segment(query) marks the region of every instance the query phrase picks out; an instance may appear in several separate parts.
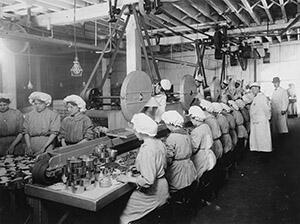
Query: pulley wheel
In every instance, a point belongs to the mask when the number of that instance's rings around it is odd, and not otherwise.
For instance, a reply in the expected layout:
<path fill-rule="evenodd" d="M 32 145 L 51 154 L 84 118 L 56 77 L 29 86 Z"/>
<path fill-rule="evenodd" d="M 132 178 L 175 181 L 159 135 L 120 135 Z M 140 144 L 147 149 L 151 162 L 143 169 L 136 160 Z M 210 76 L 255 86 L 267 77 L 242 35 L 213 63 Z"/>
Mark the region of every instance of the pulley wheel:
<path fill-rule="evenodd" d="M 124 80 L 121 89 L 120 95 L 122 112 L 124 116 L 127 121 L 130 121 L 133 115 L 141 110 L 151 97 L 152 91 L 152 83 L 150 78 L 145 72 L 141 71 L 133 71 L 128 74 Z"/>
<path fill-rule="evenodd" d="M 87 102 L 91 101 L 96 98 L 98 97 L 96 96 L 101 96 L 101 94 L 98 88 L 88 88 L 85 92 L 81 92 L 80 94 L 81 98 Z"/>
<path fill-rule="evenodd" d="M 196 97 L 197 93 L 197 87 L 194 79 L 193 76 L 189 75 L 186 75 L 182 77 L 180 84 L 180 101 L 182 106 L 184 110 L 188 110 L 194 98 Z"/>
<path fill-rule="evenodd" d="M 2 39 L 3 46 L 8 50 L 11 52 L 16 53 L 23 53 L 27 50 L 29 46 L 29 42 L 17 40 L 9 39 Z M 2 21 L 0 24 L 0 28 L 2 25 L 2 29 L 5 31 L 8 31 L 22 33 L 26 33 L 26 31 L 23 27 L 18 24 L 5 21 Z"/>

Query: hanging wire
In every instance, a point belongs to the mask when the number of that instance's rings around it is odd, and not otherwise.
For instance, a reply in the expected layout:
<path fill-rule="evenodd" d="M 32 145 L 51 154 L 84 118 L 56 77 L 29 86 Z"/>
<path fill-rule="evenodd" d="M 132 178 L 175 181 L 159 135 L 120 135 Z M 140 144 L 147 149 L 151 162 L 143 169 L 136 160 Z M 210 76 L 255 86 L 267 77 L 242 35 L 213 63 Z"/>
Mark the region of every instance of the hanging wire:
<path fill-rule="evenodd" d="M 75 53 L 75 57 L 78 57 L 77 50 L 77 45 L 76 30 L 76 25 L 75 27 L 76 19 L 76 0 L 74 0 L 74 9 L 73 24 L 73 33 L 74 39 Z"/>
<path fill-rule="evenodd" d="M 27 54 L 28 58 L 27 56 L 28 62 L 27 60 L 28 66 L 28 78 L 29 78 L 27 87 L 28 89 L 32 89 L 33 87 L 31 80 L 32 76 L 31 63 L 31 54 L 30 45 L 29 45 L 27 50 Z"/>

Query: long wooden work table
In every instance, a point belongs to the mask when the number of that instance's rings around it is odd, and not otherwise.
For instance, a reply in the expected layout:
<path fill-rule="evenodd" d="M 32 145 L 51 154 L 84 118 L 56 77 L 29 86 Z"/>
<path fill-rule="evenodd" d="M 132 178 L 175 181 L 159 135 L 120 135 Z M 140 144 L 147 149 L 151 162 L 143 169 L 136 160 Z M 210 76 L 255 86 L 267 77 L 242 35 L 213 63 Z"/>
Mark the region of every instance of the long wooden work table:
<path fill-rule="evenodd" d="M 110 203 L 119 198 L 125 194 L 133 190 L 134 186 L 129 184 L 117 183 L 119 184 L 114 183 L 111 187 L 105 188 L 101 188 L 98 186 L 94 189 L 80 194 L 76 194 L 69 191 L 63 190 L 54 190 L 49 187 L 34 185 L 29 184 L 25 186 L 25 194 L 27 195 L 29 203 L 33 208 L 33 224 L 48 224 L 48 219 L 47 208 L 46 203 L 50 201 L 64 205 L 72 206 L 73 207 L 95 212 L 98 211 Z"/>

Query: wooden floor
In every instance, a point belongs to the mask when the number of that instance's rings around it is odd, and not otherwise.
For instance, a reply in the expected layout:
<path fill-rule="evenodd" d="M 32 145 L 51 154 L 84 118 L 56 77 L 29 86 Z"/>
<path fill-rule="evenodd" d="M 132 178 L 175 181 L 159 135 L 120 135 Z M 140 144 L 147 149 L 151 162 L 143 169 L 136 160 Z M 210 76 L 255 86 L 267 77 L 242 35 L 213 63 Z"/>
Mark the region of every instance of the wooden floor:
<path fill-rule="evenodd" d="M 188 217 L 181 223 L 192 224 L 276 224 L 295 224 L 300 223 L 300 124 L 300 118 L 289 119 L 290 134 L 279 139 L 279 144 L 274 152 L 265 154 L 252 152 L 247 152 L 246 156 L 237 169 L 233 171 L 229 179 L 220 191 L 218 197 L 211 202 L 206 206 L 198 210 L 196 215 L 192 217 Z M 77 215 L 81 214 L 81 219 L 76 218 L 75 223 L 102 223 L 99 217 L 108 216 L 114 216 L 114 221 L 117 221 L 117 212 L 113 204 L 101 213 L 93 214 L 88 212 L 78 211 Z M 0 224 L 5 223 L 18 223 L 3 212 L 0 220 Z M 19 214 L 24 214 L 19 218 L 23 221 L 26 217 L 27 209 L 20 207 Z M 52 205 L 55 214 L 60 212 L 56 205 Z M 74 223 L 70 219 L 68 223 Z"/>
<path fill-rule="evenodd" d="M 222 189 L 217 199 L 213 201 L 210 205 L 199 210 L 197 215 L 190 223 L 194 224 L 198 223 L 209 224 L 279 224 L 293 224 L 300 223 L 300 128 L 300 119 L 289 119 L 289 124 L 290 132 L 288 136 L 279 139 L 279 144 L 275 151 L 267 155 L 260 155 L 262 153 L 248 152 L 246 157 L 240 166 L 232 174 L 228 182 Z"/>

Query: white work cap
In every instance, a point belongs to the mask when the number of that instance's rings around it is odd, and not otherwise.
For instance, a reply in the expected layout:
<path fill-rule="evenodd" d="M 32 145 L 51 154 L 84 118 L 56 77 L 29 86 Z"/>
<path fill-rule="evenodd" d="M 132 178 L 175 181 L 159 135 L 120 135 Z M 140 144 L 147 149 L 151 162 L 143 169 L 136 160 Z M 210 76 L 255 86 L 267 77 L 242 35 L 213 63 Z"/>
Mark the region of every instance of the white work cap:
<path fill-rule="evenodd" d="M 76 104 L 79 107 L 80 111 L 80 112 L 84 112 L 86 109 L 86 104 L 85 102 L 80 96 L 76 95 L 70 95 L 66 97 L 65 97 L 63 101 L 64 101 L 64 103 L 72 102 Z"/>
<path fill-rule="evenodd" d="M 228 105 L 224 103 L 220 103 L 223 108 L 226 112 L 228 112 L 232 111 L 232 108 L 228 106 Z"/>
<path fill-rule="evenodd" d="M 236 102 L 237 106 L 241 109 L 245 107 L 246 105 L 246 104 L 243 100 L 239 99 L 238 99 L 234 102 Z"/>
<path fill-rule="evenodd" d="M 222 105 L 220 103 L 214 102 L 212 103 L 213 111 L 216 113 L 221 113 L 223 109 Z"/>
<path fill-rule="evenodd" d="M 182 127 L 184 122 L 184 119 L 178 112 L 174 110 L 169 110 L 171 111 L 167 111 L 162 114 L 161 118 L 165 124 L 170 124 L 175 126 Z"/>
<path fill-rule="evenodd" d="M 206 110 L 210 107 L 211 107 L 212 103 L 211 102 L 204 99 L 201 99 L 200 103 L 200 107 Z"/>
<path fill-rule="evenodd" d="M 39 92 L 35 91 L 37 92 L 33 92 L 29 95 L 28 100 L 29 98 L 29 103 L 32 104 L 33 104 L 35 100 L 43 101 L 48 107 L 50 105 L 52 101 L 52 97 L 48 94 L 47 93 Z"/>
<path fill-rule="evenodd" d="M 229 100 L 228 102 L 228 106 L 229 104 L 233 109 L 238 111 L 239 109 L 239 108 L 235 101 L 231 100 Z"/>
<path fill-rule="evenodd" d="M 198 106 L 191 106 L 189 110 L 189 114 L 187 115 L 191 116 L 191 117 L 196 119 L 202 121 L 206 119 L 206 116 L 203 110 Z"/>
<path fill-rule="evenodd" d="M 133 125 L 133 129 L 138 133 L 144 134 L 148 135 L 152 137 L 156 136 L 158 127 L 157 123 L 152 119 L 150 117 L 143 113 L 137 113 L 139 114 L 134 114 L 131 120 L 131 122 Z"/>
<path fill-rule="evenodd" d="M 11 101 L 13 97 L 12 98 L 12 94 L 6 93 L 0 93 L 0 99 L 3 98 L 1 99 L 6 99 Z"/>
<path fill-rule="evenodd" d="M 254 83 L 251 83 L 250 88 L 255 87 L 260 87 L 260 84 L 256 82 L 252 82 Z"/>
<path fill-rule="evenodd" d="M 167 79 L 162 79 L 160 82 L 161 87 L 166 91 L 167 91 L 171 89 L 171 85 L 172 85 L 170 81 Z"/>
<path fill-rule="evenodd" d="M 242 96 L 242 100 L 247 104 L 253 103 L 252 102 L 254 98 L 254 95 L 252 93 L 248 93 Z"/>

